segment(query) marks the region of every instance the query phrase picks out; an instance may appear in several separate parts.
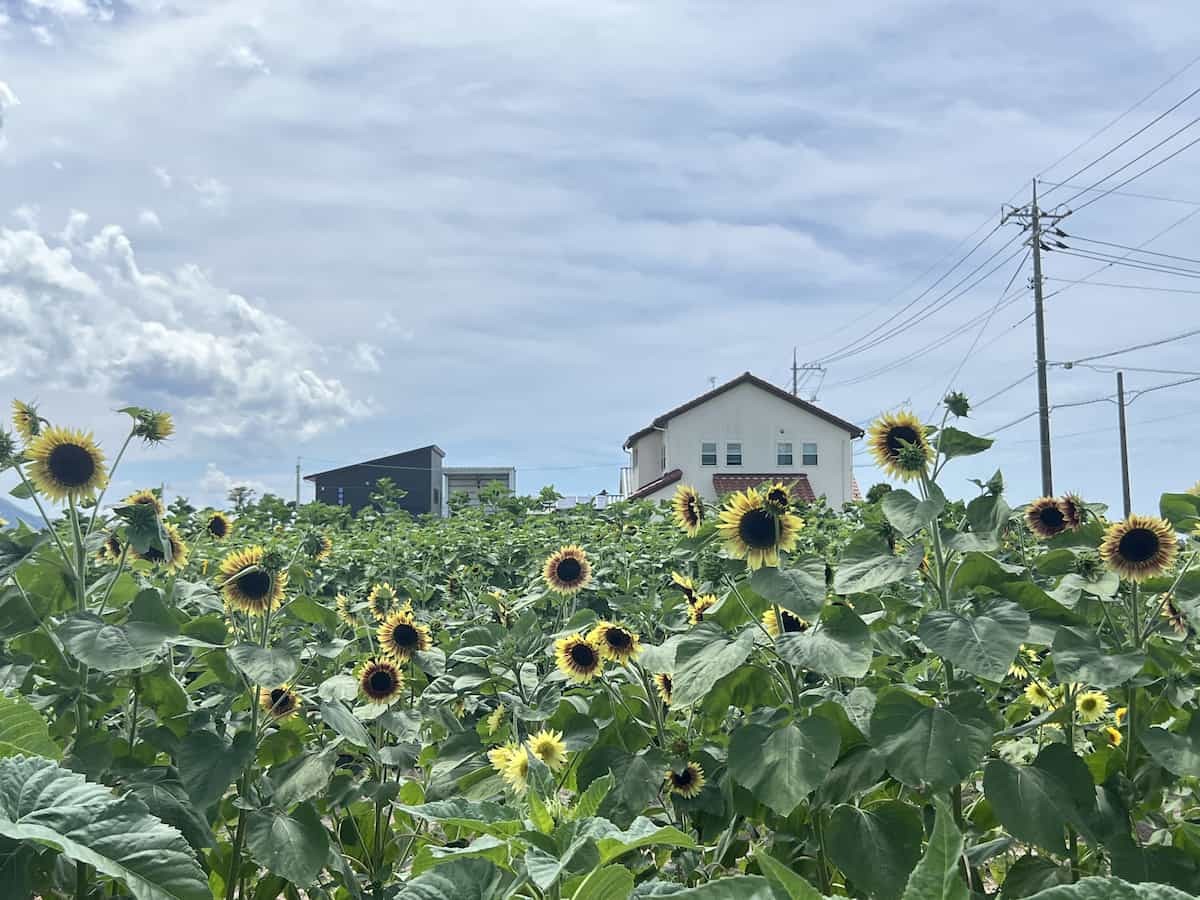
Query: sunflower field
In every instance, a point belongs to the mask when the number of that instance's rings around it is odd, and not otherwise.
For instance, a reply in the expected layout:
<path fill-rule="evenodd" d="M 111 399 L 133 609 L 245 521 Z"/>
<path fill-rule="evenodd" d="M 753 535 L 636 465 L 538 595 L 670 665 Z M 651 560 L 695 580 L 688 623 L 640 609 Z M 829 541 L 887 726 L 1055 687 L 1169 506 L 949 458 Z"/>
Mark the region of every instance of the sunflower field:
<path fill-rule="evenodd" d="M 89 433 L 51 422 L 32 404 L 14 403 L 13 432 L 0 428 L 0 466 L 42 515 L 43 527 L 0 530 L 0 896 L 11 898 L 446 900 L 622 900 L 657 897 L 697 900 L 1186 898 L 1200 894 L 1200 731 L 1195 620 L 1200 615 L 1199 494 L 1164 494 L 1156 514 L 1110 519 L 1104 506 L 1070 494 L 1010 507 L 1001 474 L 980 469 L 991 442 L 965 431 L 966 399 L 953 394 L 937 427 L 902 413 L 882 417 L 867 436 L 872 454 L 900 486 L 839 510 L 796 502 L 780 483 L 709 502 L 684 486 L 669 506 L 641 502 L 547 513 L 536 501 L 501 496 L 445 519 L 413 519 L 386 500 L 362 512 L 266 497 L 233 510 L 200 510 L 142 489 L 118 501 L 105 488 L 126 454 L 149 455 L 174 432 L 169 414 L 130 406 L 128 436 L 111 463 Z M 949 500 L 938 483 L 948 469 L 959 479 L 982 472 L 974 497 Z"/>

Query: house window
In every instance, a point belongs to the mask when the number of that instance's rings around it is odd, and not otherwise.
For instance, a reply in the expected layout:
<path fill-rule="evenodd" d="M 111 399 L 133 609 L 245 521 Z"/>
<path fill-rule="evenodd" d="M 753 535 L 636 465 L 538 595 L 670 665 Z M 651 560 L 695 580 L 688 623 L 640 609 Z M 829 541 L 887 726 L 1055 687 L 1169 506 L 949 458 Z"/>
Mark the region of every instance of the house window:
<path fill-rule="evenodd" d="M 716 466 L 718 463 L 718 453 L 717 442 L 706 442 L 701 443 L 701 466 Z"/>
<path fill-rule="evenodd" d="M 741 442 L 727 442 L 726 447 L 726 466 L 738 466 L 742 465 L 742 446 Z"/>
<path fill-rule="evenodd" d="M 814 466 L 818 464 L 818 449 L 816 443 L 802 443 L 802 464 L 806 466 Z"/>
<path fill-rule="evenodd" d="M 344 505 L 344 488 L 340 486 L 337 489 L 337 505 Z"/>
<path fill-rule="evenodd" d="M 793 466 L 793 446 L 791 442 L 777 442 L 777 466 Z"/>
<path fill-rule="evenodd" d="M 665 472 L 667 467 L 667 448 L 664 441 L 661 447 L 660 458 L 660 470 Z"/>

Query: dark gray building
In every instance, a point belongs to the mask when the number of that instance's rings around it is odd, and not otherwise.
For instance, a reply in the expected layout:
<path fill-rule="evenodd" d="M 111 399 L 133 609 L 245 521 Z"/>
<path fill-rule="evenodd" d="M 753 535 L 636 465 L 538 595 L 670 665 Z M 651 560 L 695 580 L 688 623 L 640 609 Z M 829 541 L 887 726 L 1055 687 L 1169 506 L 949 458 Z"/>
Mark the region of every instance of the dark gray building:
<path fill-rule="evenodd" d="M 370 496 L 380 478 L 387 477 L 398 487 L 407 492 L 399 502 L 400 506 L 415 515 L 430 513 L 442 515 L 443 460 L 445 453 L 436 444 L 423 447 L 305 476 L 305 480 L 314 483 L 316 501 L 332 505 L 349 506 L 354 513 L 370 503 Z"/>

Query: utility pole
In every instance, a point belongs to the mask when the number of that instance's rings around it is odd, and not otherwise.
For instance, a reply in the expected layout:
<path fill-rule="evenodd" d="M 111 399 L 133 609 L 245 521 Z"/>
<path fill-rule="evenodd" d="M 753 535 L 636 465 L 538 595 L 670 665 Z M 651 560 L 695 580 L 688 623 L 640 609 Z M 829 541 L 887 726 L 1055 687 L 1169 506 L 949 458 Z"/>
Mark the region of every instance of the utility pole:
<path fill-rule="evenodd" d="M 1127 520 L 1131 514 L 1131 493 L 1127 438 L 1126 411 L 1123 376 L 1123 372 L 1117 371 L 1117 394 L 1119 415 L 1120 454 L 1121 458 L 1123 502 L 1124 516 Z"/>
<path fill-rule="evenodd" d="M 792 390 L 791 392 L 793 396 L 798 396 L 798 375 L 799 369 L 797 359 L 797 349 L 794 345 L 793 350 L 793 360 L 791 369 L 792 373 Z"/>
<path fill-rule="evenodd" d="M 295 502 L 297 509 L 300 504 L 301 476 L 301 459 L 298 455 L 295 471 Z"/>

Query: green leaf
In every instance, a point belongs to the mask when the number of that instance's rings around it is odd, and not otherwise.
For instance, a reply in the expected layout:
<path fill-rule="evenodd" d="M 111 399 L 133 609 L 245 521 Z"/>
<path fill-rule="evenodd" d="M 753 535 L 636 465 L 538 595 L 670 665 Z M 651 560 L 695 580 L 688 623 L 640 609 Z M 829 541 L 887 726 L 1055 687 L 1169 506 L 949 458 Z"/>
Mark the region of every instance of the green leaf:
<path fill-rule="evenodd" d="M 272 768 L 270 777 L 274 786 L 273 803 L 284 809 L 314 796 L 326 788 L 335 767 L 339 751 L 336 742 L 322 751 L 307 753 Z"/>
<path fill-rule="evenodd" d="M 482 835 L 465 846 L 438 846 L 426 843 L 415 856 L 412 865 L 412 874 L 418 875 L 438 867 L 460 861 L 474 859 L 488 860 L 497 864 L 507 864 L 513 851 L 508 840 L 504 840 L 490 835 Z"/>
<path fill-rule="evenodd" d="M 872 643 L 868 627 L 852 609 L 842 604 L 832 604 L 826 608 L 816 626 L 805 632 L 785 632 L 776 638 L 776 650 L 784 660 L 796 666 L 829 676 L 859 678 L 869 670 L 872 656 Z"/>
<path fill-rule="evenodd" d="M 152 661 L 167 638 L 166 634 L 152 628 L 143 627 L 134 632 L 120 626 L 109 624 L 93 613 L 77 613 L 63 620 L 57 632 L 68 652 L 92 668 L 104 672 L 114 672 L 138 668 Z"/>
<path fill-rule="evenodd" d="M 923 558 L 923 548 L 919 545 L 911 546 L 903 556 L 896 556 L 876 530 L 868 528 L 856 533 L 844 549 L 838 564 L 834 582 L 834 591 L 839 594 L 849 594 L 869 592 L 904 578 L 917 570 Z"/>
<path fill-rule="evenodd" d="M 1185 734 L 1177 734 L 1158 727 L 1145 728 L 1139 736 L 1143 744 L 1156 762 L 1177 776 L 1186 777 L 1200 777 L 1200 713 L 1193 712 Z"/>
<path fill-rule="evenodd" d="M 1070 820 L 1067 812 L 1073 805 L 1069 796 L 1054 776 L 1035 766 L 1016 766 L 999 759 L 990 759 L 985 767 L 983 780 L 984 792 L 997 817 L 1009 833 L 1020 840 L 1060 854 L 1065 851 L 1065 833 Z"/>
<path fill-rule="evenodd" d="M 535 828 L 543 834 L 549 835 L 554 830 L 554 820 L 543 801 L 536 791 L 529 791 L 528 796 L 530 811 L 530 819 Z"/>
<path fill-rule="evenodd" d="M 12 697 L 0 695 L 0 758 L 21 754 L 48 758 L 56 760 L 61 759 L 62 751 L 50 737 L 47 723 L 38 712 L 22 697 Z"/>
<path fill-rule="evenodd" d="M 401 887 L 395 900 L 498 900 L 506 896 L 513 877 L 485 859 L 461 859 L 448 862 L 410 880 Z"/>
<path fill-rule="evenodd" d="M 51 538 L 49 532 L 32 530 L 23 522 L 19 522 L 16 528 L 0 530 L 0 584 L 44 544 Z"/>
<path fill-rule="evenodd" d="M 788 900 L 827 900 L 810 883 L 767 853 L 762 847 L 758 846 L 754 851 L 754 858 L 760 869 L 773 884 L 780 888 L 786 893 Z"/>
<path fill-rule="evenodd" d="M 829 719 L 810 715 L 797 724 L 775 729 L 762 725 L 749 725 L 734 731 L 730 739 L 728 771 L 737 782 L 752 792 L 756 798 L 780 815 L 786 817 L 827 777 L 838 755 L 841 740 L 836 727 Z"/>
<path fill-rule="evenodd" d="M 940 797 L 935 797 L 935 824 L 923 857 L 910 876 L 901 900 L 968 900 L 968 890 L 960 871 L 959 865 L 963 847 L 963 838 L 955 824 L 953 814 L 947 802 Z"/>
<path fill-rule="evenodd" d="M 1098 689 L 1106 689 L 1124 684 L 1141 670 L 1145 662 L 1145 655 L 1139 651 L 1116 652 L 1102 648 L 1094 632 L 1087 628 L 1060 627 L 1054 640 L 1051 653 L 1058 679 L 1063 682 L 1079 682 Z"/>
<path fill-rule="evenodd" d="M 264 648 L 250 643 L 240 643 L 228 648 L 227 652 L 230 659 L 252 685 L 261 685 L 273 688 L 287 683 L 297 671 L 297 662 L 293 656 L 285 650 L 276 648 Z"/>
<path fill-rule="evenodd" d="M 577 818 L 588 818 L 596 815 L 603 801 L 613 786 L 614 780 L 611 772 L 601 777 L 592 780 L 577 800 L 573 815 Z"/>
<path fill-rule="evenodd" d="M 871 742 L 884 756 L 888 769 L 899 781 L 913 788 L 928 788 L 935 791 L 946 790 L 962 781 L 975 770 L 991 746 L 992 729 L 975 718 L 960 718 L 947 709 L 926 704 L 901 687 L 891 686 L 881 690 L 871 721 Z"/>
<path fill-rule="evenodd" d="M 1146 883 L 1142 884 L 1131 884 L 1118 878 L 1104 877 L 1087 877 L 1074 884 L 1050 888 L 1033 895 L 1029 900 L 1194 900 L 1192 895 L 1166 885 Z"/>
<path fill-rule="evenodd" d="M 493 836 L 506 837 L 519 833 L 523 828 L 519 815 L 513 808 L 494 802 L 472 802 L 460 797 L 417 805 L 396 805 L 396 809 L 418 818 Z"/>
<path fill-rule="evenodd" d="M 628 900 L 633 891 L 634 883 L 634 876 L 626 867 L 616 865 L 595 869 L 584 879 L 572 896 L 572 900 Z"/>
<path fill-rule="evenodd" d="M 99 872 L 122 881 L 137 900 L 210 900 L 211 893 L 206 876 L 197 864 L 193 852 L 179 832 L 157 820 L 135 796 L 115 798 L 108 788 L 87 782 L 83 776 L 63 769 L 51 760 L 18 756 L 0 760 L 0 835 L 13 840 L 52 845 L 73 861 L 93 866 Z"/>
<path fill-rule="evenodd" d="M 254 738 L 249 732 L 239 732 L 234 738 L 231 745 L 227 745 L 222 738 L 210 731 L 192 731 L 184 738 L 179 747 L 176 758 L 181 782 L 194 803 L 201 807 L 207 807 L 221 798 L 228 787 L 242 772 L 253 757 L 255 751 Z"/>
<path fill-rule="evenodd" d="M 531 881 L 542 891 L 547 891 L 573 864 L 577 855 L 590 845 L 588 839 L 584 837 L 572 841 L 560 856 L 553 855 L 537 846 L 528 847 L 524 856 L 525 868 Z"/>
<path fill-rule="evenodd" d="M 833 861 L 855 885 L 884 900 L 899 898 L 910 873 L 920 859 L 923 827 L 920 811 L 909 804 L 893 800 L 880 803 L 866 809 L 848 805 L 835 807 L 825 830 L 826 847 Z"/>
<path fill-rule="evenodd" d="M 884 495 L 880 503 L 890 524 L 906 538 L 910 537 L 933 522 L 945 507 L 946 501 L 945 495 L 936 484 L 932 484 L 928 499 L 921 500 L 904 489 L 896 489 Z"/>
<path fill-rule="evenodd" d="M 672 705 L 678 707 L 684 707 L 704 698 L 717 682 L 743 664 L 753 649 L 755 638 L 755 628 L 747 628 L 733 641 L 716 625 L 706 622 L 689 631 L 678 643 L 676 653 L 676 668 L 673 680 L 674 687 Z"/>
<path fill-rule="evenodd" d="M 191 801 L 179 780 L 167 776 L 167 770 L 152 768 L 142 773 L 146 780 L 137 780 L 129 784 L 131 792 L 143 801 L 153 815 L 179 830 L 190 845 L 198 850 L 214 846 L 212 830 L 202 813 Z"/>
<path fill-rule="evenodd" d="M 994 440 L 990 438 L 979 437 L 958 429 L 947 426 L 940 431 L 936 439 L 938 449 L 947 459 L 978 454 L 987 450 L 993 445 Z"/>
<path fill-rule="evenodd" d="M 322 721 L 352 744 L 364 748 L 374 759 L 378 758 L 376 749 L 363 723 L 355 717 L 353 713 L 339 702 L 328 703 L 322 701 L 319 706 Z"/>
<path fill-rule="evenodd" d="M 309 803 L 302 803 L 289 815 L 268 809 L 253 810 L 246 817 L 246 844 L 252 858 L 270 872 L 277 874 L 298 886 L 304 887 L 312 884 L 323 869 L 329 850 L 329 836 L 315 808 Z"/>
<path fill-rule="evenodd" d="M 972 532 L 983 533 L 996 532 L 1005 525 L 1011 515 L 1011 509 L 1000 494 L 987 493 L 974 498 L 966 507 L 967 522 Z"/>
<path fill-rule="evenodd" d="M 688 888 L 671 883 L 657 882 L 647 882 L 634 894 L 634 898 L 653 897 L 668 897 L 674 900 L 783 900 L 785 893 L 775 888 L 772 882 L 761 876 L 736 875 L 707 882 L 696 887 Z M 644 894 L 641 888 L 650 888 Z"/>
<path fill-rule="evenodd" d="M 816 618 L 825 603 L 827 589 L 825 577 L 826 564 L 823 558 L 812 555 L 788 556 L 788 568 L 763 567 L 751 573 L 750 584 L 752 589 L 767 600 L 808 620 Z"/>
<path fill-rule="evenodd" d="M 936 610 L 927 614 L 920 623 L 918 634 L 928 648 L 957 667 L 985 679 L 996 682 L 1003 680 L 1020 646 L 1028 636 L 1030 617 L 1018 604 L 1005 600 L 993 599 L 981 604 L 976 615 L 968 618 L 946 610 Z"/>
<path fill-rule="evenodd" d="M 292 600 L 287 606 L 288 614 L 308 623 L 322 626 L 331 631 L 337 628 L 338 622 L 335 610 L 322 604 L 312 596 L 302 595 Z"/>
<path fill-rule="evenodd" d="M 596 840 L 602 863 L 609 863 L 628 852 L 650 846 L 663 846 L 692 849 L 698 846 L 693 838 L 672 826 L 659 826 L 647 818 L 638 815 L 627 830 L 621 830 L 606 819 L 590 819 L 582 830 L 584 834 Z"/>
<path fill-rule="evenodd" d="M 1163 493 L 1160 498 L 1160 512 L 1162 517 L 1172 524 L 1178 532 L 1191 532 L 1200 522 L 1200 496 L 1188 493 Z"/>

